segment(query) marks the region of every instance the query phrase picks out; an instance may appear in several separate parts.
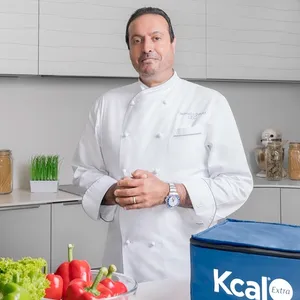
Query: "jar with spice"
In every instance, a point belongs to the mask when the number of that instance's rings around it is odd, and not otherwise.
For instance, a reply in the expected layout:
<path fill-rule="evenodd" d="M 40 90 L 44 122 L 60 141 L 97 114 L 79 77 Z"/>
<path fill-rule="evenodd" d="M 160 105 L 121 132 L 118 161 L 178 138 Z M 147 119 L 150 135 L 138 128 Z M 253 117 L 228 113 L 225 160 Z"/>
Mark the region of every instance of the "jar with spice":
<path fill-rule="evenodd" d="M 300 143 L 298 142 L 291 142 L 289 143 L 288 160 L 288 175 L 291 180 L 300 180 Z"/>
<path fill-rule="evenodd" d="M 267 144 L 266 155 L 266 178 L 269 180 L 280 180 L 282 179 L 283 159 L 283 151 L 282 142 L 271 142 Z"/>
<path fill-rule="evenodd" d="M 13 165 L 12 154 L 11 150 L 4 149 L 0 149 L 0 194 L 8 194 L 12 192 L 13 188 Z"/>

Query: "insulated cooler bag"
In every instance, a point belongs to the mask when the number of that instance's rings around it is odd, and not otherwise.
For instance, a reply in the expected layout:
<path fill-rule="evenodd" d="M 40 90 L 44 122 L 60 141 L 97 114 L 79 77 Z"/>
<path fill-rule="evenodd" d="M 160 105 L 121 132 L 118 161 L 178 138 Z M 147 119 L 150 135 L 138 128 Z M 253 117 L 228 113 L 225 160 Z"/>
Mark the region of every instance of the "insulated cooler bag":
<path fill-rule="evenodd" d="M 300 226 L 295 226 L 282 224 L 266 223 L 228 219 L 221 223 L 191 237 L 190 243 L 191 265 L 191 280 L 190 284 L 191 300 L 231 300 L 246 299 L 269 300 L 300 300 Z"/>

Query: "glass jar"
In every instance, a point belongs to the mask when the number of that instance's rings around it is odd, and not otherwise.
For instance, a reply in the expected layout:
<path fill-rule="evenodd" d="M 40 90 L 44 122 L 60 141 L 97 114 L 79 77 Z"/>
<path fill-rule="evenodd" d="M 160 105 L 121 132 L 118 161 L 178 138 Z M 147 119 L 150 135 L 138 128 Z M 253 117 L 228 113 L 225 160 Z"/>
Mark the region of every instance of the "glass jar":
<path fill-rule="evenodd" d="M 13 167 L 12 154 L 11 150 L 1 149 L 0 150 L 0 194 L 8 194 L 12 192 L 13 188 Z"/>
<path fill-rule="evenodd" d="M 271 142 L 267 144 L 266 155 L 266 178 L 269 180 L 280 180 L 282 179 L 283 159 L 283 151 L 282 142 Z"/>
<path fill-rule="evenodd" d="M 300 143 L 292 142 L 289 143 L 288 163 L 288 175 L 290 179 L 295 180 L 300 180 Z"/>

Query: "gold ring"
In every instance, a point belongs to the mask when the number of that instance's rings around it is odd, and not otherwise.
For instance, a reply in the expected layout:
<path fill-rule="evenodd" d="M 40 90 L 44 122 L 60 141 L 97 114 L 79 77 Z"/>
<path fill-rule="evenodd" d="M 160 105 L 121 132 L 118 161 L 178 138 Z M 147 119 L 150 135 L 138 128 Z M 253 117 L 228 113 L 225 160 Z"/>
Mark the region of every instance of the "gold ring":
<path fill-rule="evenodd" d="M 133 203 L 134 204 L 136 204 L 136 197 L 134 196 L 132 197 Z"/>

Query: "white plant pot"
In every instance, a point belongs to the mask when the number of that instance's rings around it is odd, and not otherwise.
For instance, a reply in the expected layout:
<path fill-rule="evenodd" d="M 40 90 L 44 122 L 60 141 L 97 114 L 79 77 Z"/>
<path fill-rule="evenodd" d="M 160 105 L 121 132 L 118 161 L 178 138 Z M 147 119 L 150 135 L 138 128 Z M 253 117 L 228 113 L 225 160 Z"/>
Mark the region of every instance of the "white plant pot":
<path fill-rule="evenodd" d="M 57 192 L 58 190 L 58 181 L 30 181 L 30 188 L 32 193 L 49 192 Z"/>

